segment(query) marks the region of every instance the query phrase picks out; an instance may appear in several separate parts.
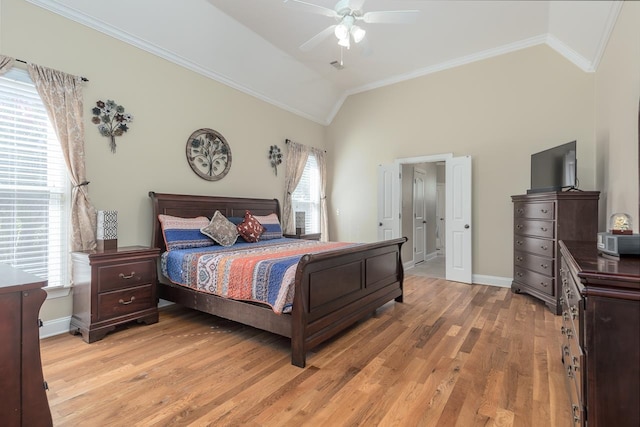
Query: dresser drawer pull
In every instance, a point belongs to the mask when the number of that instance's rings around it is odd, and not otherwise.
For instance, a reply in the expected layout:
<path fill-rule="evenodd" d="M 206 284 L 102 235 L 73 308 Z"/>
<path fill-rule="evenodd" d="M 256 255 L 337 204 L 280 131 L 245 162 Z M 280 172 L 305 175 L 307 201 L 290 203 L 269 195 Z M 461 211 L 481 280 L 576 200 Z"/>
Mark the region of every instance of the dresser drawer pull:
<path fill-rule="evenodd" d="M 524 275 L 523 273 L 519 272 L 518 272 L 515 274 L 519 277 L 523 277 Z"/>
<path fill-rule="evenodd" d="M 518 208 L 517 211 L 519 214 L 524 214 L 525 210 L 524 212 L 524 208 Z"/>
<path fill-rule="evenodd" d="M 548 286 L 546 282 L 540 282 L 540 284 L 541 286 L 546 288 Z"/>
<path fill-rule="evenodd" d="M 119 304 L 126 305 L 130 304 L 135 301 L 135 296 L 132 296 L 129 301 L 125 301 L 122 299 L 118 300 Z"/>
<path fill-rule="evenodd" d="M 523 245 L 523 241 L 517 240 L 516 243 L 518 245 Z"/>
<path fill-rule="evenodd" d="M 122 279 L 130 279 L 134 277 L 135 273 L 133 270 L 130 275 L 125 275 L 122 273 L 119 274 L 119 277 Z"/>
<path fill-rule="evenodd" d="M 546 251 L 547 249 L 548 251 L 548 246 L 544 245 L 540 246 L 541 249 Z"/>
<path fill-rule="evenodd" d="M 523 226 L 522 224 L 518 224 L 517 223 L 516 228 L 520 230 L 521 228 L 522 230 Z"/>
<path fill-rule="evenodd" d="M 541 211 L 541 213 L 545 213 L 544 214 L 548 213 L 548 209 L 546 209 L 542 208 Z"/>
<path fill-rule="evenodd" d="M 517 261 L 521 262 L 525 259 L 523 257 L 519 256 L 515 258 L 517 259 Z"/>
<path fill-rule="evenodd" d="M 544 269 L 547 269 L 548 267 L 548 265 L 546 264 L 540 264 L 540 267 Z"/>
<path fill-rule="evenodd" d="M 541 231 L 545 232 L 548 231 L 548 228 L 544 227 L 541 227 Z"/>

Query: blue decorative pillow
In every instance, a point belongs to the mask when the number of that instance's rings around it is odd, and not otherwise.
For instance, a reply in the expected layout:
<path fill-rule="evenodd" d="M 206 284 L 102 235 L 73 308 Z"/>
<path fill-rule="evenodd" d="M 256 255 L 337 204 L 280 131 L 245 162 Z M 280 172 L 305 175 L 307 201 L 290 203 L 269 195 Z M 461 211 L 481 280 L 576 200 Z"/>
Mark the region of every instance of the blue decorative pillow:
<path fill-rule="evenodd" d="M 283 234 L 282 229 L 277 216 L 275 213 L 273 213 L 266 216 L 262 216 L 254 215 L 254 218 L 259 221 L 261 225 L 266 229 L 260 237 L 260 240 L 265 240 L 282 238 Z"/>
<path fill-rule="evenodd" d="M 161 224 L 165 243 L 167 250 L 211 246 L 215 244 L 213 240 L 204 234 L 199 230 L 209 225 L 209 219 L 203 216 L 195 218 L 183 218 L 160 214 L 158 217 Z"/>

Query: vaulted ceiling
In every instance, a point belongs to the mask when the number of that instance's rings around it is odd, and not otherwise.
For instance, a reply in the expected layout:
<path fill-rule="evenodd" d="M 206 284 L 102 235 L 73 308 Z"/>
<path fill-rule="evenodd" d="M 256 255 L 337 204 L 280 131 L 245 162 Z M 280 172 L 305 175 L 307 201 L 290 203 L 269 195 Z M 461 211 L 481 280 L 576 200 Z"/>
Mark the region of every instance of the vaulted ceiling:
<path fill-rule="evenodd" d="M 281 0 L 116 0 L 103 1 L 68 0 L 26 0 L 32 3 L 152 53 L 299 115 L 323 124 L 329 124 L 348 95 L 539 44 L 547 44 L 586 72 L 593 72 L 597 67 L 621 7 L 621 1 L 483 1 L 379 0 L 354 0 L 365 12 L 385 10 L 418 10 L 414 22 L 401 24 L 361 23 L 366 32 L 365 41 L 348 49 L 338 47 L 336 36 L 329 35 L 312 49 L 303 52 L 299 47 L 327 27 L 336 23 L 333 18 L 309 12 L 310 7 Z M 304 0 L 308 3 L 334 9 L 337 0 Z M 330 63 L 335 61 L 343 65 L 341 71 Z"/>

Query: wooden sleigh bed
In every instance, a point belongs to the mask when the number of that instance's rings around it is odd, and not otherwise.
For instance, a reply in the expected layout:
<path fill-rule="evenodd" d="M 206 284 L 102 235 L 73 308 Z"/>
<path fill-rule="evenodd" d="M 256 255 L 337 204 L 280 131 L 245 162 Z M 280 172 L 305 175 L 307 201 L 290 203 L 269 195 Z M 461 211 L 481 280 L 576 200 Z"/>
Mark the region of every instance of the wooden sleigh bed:
<path fill-rule="evenodd" d="M 284 336 L 291 338 L 291 361 L 294 366 L 305 367 L 306 352 L 372 313 L 379 307 L 392 300 L 402 303 L 404 275 L 401 258 L 401 246 L 407 239 L 400 238 L 367 244 L 316 254 L 306 254 L 299 260 L 295 276 L 295 290 L 291 314 L 277 314 L 268 306 L 230 299 L 202 292 L 173 283 L 159 271 L 158 278 L 158 297 L 184 306 Z M 218 210 L 227 217 L 242 217 L 247 209 L 255 215 L 281 214 L 277 199 L 261 199 L 164 194 L 149 192 L 153 207 L 153 219 L 152 246 L 161 248 L 161 252 L 167 251 L 158 214 L 187 218 L 202 216 L 210 217 Z"/>

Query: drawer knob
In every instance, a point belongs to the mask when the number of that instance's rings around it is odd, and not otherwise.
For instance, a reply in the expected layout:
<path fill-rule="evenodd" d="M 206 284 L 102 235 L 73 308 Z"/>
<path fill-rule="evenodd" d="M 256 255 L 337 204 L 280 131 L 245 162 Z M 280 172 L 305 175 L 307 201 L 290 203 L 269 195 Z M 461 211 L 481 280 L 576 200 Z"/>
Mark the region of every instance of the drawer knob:
<path fill-rule="evenodd" d="M 523 273 L 519 272 L 516 273 L 518 277 L 523 277 Z"/>
<path fill-rule="evenodd" d="M 524 212 L 524 208 L 518 208 L 517 211 L 519 214 L 523 214 Z"/>
<path fill-rule="evenodd" d="M 517 259 L 517 261 L 521 262 L 525 259 L 523 257 L 519 256 L 515 259 Z"/>
<path fill-rule="evenodd" d="M 130 275 L 125 275 L 122 273 L 119 274 L 119 277 L 122 279 L 130 279 L 134 277 L 135 273 L 133 270 Z"/>
<path fill-rule="evenodd" d="M 544 264 L 540 264 L 540 267 L 544 269 L 547 269 L 548 267 L 548 265 Z"/>
<path fill-rule="evenodd" d="M 541 231 L 545 232 L 548 231 L 548 228 L 544 227 L 541 227 Z"/>
<path fill-rule="evenodd" d="M 546 288 L 548 286 L 546 282 L 540 282 L 540 284 L 541 286 Z"/>
<path fill-rule="evenodd" d="M 541 209 L 541 212 L 545 214 L 548 213 L 548 209 L 543 209 L 545 208 Z"/>
<path fill-rule="evenodd" d="M 522 245 L 523 243 L 523 242 L 518 240 L 517 242 L 516 240 L 516 244 L 518 245 Z"/>
<path fill-rule="evenodd" d="M 135 296 L 131 296 L 130 300 L 129 301 L 125 301 L 122 299 L 118 300 L 119 304 L 126 305 L 130 304 L 135 301 Z"/>
<path fill-rule="evenodd" d="M 548 251 L 548 246 L 544 245 L 543 246 L 542 244 L 541 249 L 546 251 L 547 249 Z"/>
<path fill-rule="evenodd" d="M 523 227 L 523 225 L 521 224 L 517 224 L 516 227 L 518 229 L 522 229 Z"/>

